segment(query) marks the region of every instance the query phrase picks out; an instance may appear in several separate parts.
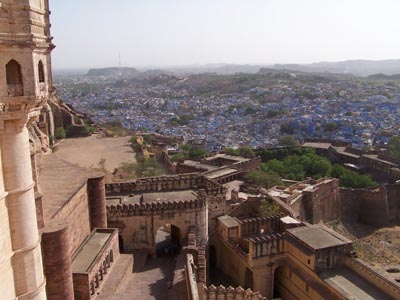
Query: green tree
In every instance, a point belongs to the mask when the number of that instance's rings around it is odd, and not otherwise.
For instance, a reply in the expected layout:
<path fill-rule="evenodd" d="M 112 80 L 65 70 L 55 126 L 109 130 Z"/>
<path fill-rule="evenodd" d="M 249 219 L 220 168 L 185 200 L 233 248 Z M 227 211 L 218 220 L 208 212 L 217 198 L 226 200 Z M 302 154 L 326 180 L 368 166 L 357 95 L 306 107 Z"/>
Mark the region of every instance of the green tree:
<path fill-rule="evenodd" d="M 285 167 L 284 167 L 282 162 L 276 159 L 273 159 L 265 163 L 262 164 L 262 169 L 267 172 L 270 171 L 274 172 L 278 174 L 284 174 L 285 172 Z"/>
<path fill-rule="evenodd" d="M 332 132 L 336 131 L 339 127 L 337 123 L 333 122 L 328 122 L 330 123 L 325 123 L 323 126 L 324 131 L 328 132 Z"/>
<path fill-rule="evenodd" d="M 280 126 L 280 131 L 281 133 L 290 135 L 294 133 L 294 127 L 289 123 L 285 123 Z"/>
<path fill-rule="evenodd" d="M 262 217 L 268 217 L 276 215 L 280 213 L 280 206 L 271 199 L 265 198 L 267 199 L 261 200 L 260 205 L 257 212 L 257 216 Z"/>
<path fill-rule="evenodd" d="M 279 143 L 281 146 L 294 147 L 298 145 L 297 141 L 296 141 L 292 135 L 286 135 L 279 138 Z"/>
<path fill-rule="evenodd" d="M 255 154 L 253 150 L 250 146 L 243 146 L 238 148 L 239 155 L 247 158 L 252 158 L 256 155 Z"/>
<path fill-rule="evenodd" d="M 389 140 L 388 145 L 388 147 L 391 155 L 398 157 L 400 157 L 400 136 L 394 136 Z"/>
<path fill-rule="evenodd" d="M 281 185 L 283 184 L 278 174 L 272 173 L 267 173 L 263 171 L 259 170 L 249 171 L 245 176 L 245 179 L 254 184 L 258 186 L 261 186 L 266 188 L 270 188 L 273 186 L 277 185 Z"/>
<path fill-rule="evenodd" d="M 186 156 L 184 153 L 177 153 L 173 155 L 172 154 L 171 160 L 172 158 L 172 161 L 176 162 L 187 157 Z"/>
<path fill-rule="evenodd" d="M 229 155 L 238 156 L 239 154 L 239 153 L 238 149 L 229 148 L 225 148 L 224 151 L 225 153 Z"/>
<path fill-rule="evenodd" d="M 207 154 L 207 151 L 204 149 L 191 149 L 189 152 L 189 158 L 194 158 L 203 156 Z"/>
<path fill-rule="evenodd" d="M 191 148 L 189 144 L 185 144 L 180 147 L 182 151 L 188 151 L 186 152 L 190 151 Z"/>

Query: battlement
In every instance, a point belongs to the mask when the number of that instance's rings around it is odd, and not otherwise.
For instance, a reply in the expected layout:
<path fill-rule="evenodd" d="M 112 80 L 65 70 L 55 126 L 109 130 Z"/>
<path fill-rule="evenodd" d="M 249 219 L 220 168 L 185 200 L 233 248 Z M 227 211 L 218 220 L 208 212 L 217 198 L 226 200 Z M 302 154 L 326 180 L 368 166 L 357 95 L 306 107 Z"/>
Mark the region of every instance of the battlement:
<path fill-rule="evenodd" d="M 257 234 L 264 233 L 278 232 L 280 229 L 280 220 L 285 214 L 280 214 L 268 217 L 263 217 L 249 218 L 238 220 L 241 228 L 241 237 L 249 236 Z"/>
<path fill-rule="evenodd" d="M 266 298 L 262 296 L 259 292 L 254 292 L 250 289 L 245 290 L 241 287 L 234 288 L 231 286 L 227 287 L 227 288 L 221 285 L 217 287 L 213 285 L 206 287 L 204 284 L 202 289 L 203 295 L 199 298 L 202 300 L 212 300 L 216 299 L 237 300 L 266 300 Z"/>
<path fill-rule="evenodd" d="M 185 210 L 192 210 L 201 209 L 205 207 L 207 203 L 206 199 L 198 199 L 194 200 L 177 201 L 157 202 L 152 202 L 137 204 L 115 204 L 107 205 L 107 216 L 112 217 L 131 216 L 142 215 L 161 214 L 171 212 L 177 212 Z"/>
<path fill-rule="evenodd" d="M 207 194 L 221 194 L 225 193 L 225 188 L 219 184 L 195 173 L 191 174 L 185 174 L 173 175 L 154 177 L 140 178 L 132 181 L 107 184 L 105 185 L 107 195 L 114 195 L 134 193 L 152 192 L 171 191 L 193 189 L 193 190 L 204 189 Z"/>
<path fill-rule="evenodd" d="M 279 233 L 274 234 L 263 234 L 252 237 L 244 239 L 249 242 L 249 254 L 253 259 L 271 255 L 282 254 L 284 251 L 284 242 L 283 235 Z"/>

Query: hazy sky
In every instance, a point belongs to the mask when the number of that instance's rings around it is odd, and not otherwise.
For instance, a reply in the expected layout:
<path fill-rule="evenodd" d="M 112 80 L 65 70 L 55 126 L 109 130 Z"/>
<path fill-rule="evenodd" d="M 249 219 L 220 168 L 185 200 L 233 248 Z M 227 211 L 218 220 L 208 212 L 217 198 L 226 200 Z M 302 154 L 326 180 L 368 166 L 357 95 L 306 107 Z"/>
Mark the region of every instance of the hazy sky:
<path fill-rule="evenodd" d="M 121 65 L 133 67 L 219 63 L 260 64 L 283 63 L 305 63 L 323 61 L 335 61 L 351 59 L 381 59 L 400 58 L 400 23 L 399 18 L 400 0 L 113 0 L 50 0 L 52 31 L 57 48 L 53 52 L 53 67 L 57 69 L 62 68 L 81 68 L 117 66 L 119 53 L 121 58 Z"/>

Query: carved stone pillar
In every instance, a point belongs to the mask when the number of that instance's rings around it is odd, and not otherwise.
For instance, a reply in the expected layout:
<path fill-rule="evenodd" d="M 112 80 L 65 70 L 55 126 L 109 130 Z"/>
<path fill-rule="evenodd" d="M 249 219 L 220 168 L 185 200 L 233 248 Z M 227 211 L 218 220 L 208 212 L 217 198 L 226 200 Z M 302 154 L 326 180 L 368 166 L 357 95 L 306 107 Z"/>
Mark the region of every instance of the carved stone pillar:
<path fill-rule="evenodd" d="M 45 279 L 43 273 L 40 239 L 38 231 L 35 202 L 34 187 L 34 182 L 32 178 L 32 173 L 30 155 L 28 130 L 25 124 L 29 113 L 17 119 L 3 121 L 4 123 L 4 129 L 1 136 L 3 171 L 5 189 L 8 194 L 6 198 L 10 226 L 12 249 L 14 253 L 11 262 L 14 274 L 15 288 L 16 296 L 21 300 L 42 300 L 46 299 L 45 286 Z"/>

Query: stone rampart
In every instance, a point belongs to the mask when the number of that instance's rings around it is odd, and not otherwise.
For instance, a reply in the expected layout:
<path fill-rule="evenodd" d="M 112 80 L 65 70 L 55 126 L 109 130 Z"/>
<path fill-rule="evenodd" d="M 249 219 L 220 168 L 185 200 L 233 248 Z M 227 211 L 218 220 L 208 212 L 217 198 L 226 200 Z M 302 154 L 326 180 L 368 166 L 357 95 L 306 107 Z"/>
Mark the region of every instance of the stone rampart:
<path fill-rule="evenodd" d="M 359 221 L 365 224 L 377 226 L 384 226 L 388 225 L 389 219 L 389 211 L 386 188 L 383 186 L 367 189 L 346 189 L 342 188 L 340 189 L 341 207 L 341 215 L 343 219 L 354 221 Z"/>
<path fill-rule="evenodd" d="M 205 207 L 208 202 L 204 199 L 195 199 L 197 200 L 176 201 L 158 202 L 154 202 L 139 204 L 131 204 L 127 205 L 123 204 L 111 205 L 107 205 L 107 213 L 109 218 L 116 217 L 122 217 L 137 216 L 150 215 L 161 214 L 171 212 L 181 212 L 185 210 L 192 210 L 201 209 Z"/>
<path fill-rule="evenodd" d="M 208 194 L 211 193 L 213 194 L 224 193 L 225 189 L 219 184 L 207 179 L 203 176 L 199 176 L 198 174 L 181 174 L 177 175 L 141 178 L 136 180 L 126 182 L 106 184 L 106 195 L 113 195 L 134 193 L 153 192 L 168 191 L 193 189 L 197 190 L 198 189 L 204 188 Z"/>
<path fill-rule="evenodd" d="M 161 155 L 161 161 L 164 166 L 167 170 L 173 174 L 177 173 L 177 163 L 173 162 L 169 155 L 165 152 L 164 151 Z"/>
<path fill-rule="evenodd" d="M 256 158 L 252 158 L 246 161 L 238 162 L 233 164 L 232 167 L 245 172 L 253 170 L 259 169 L 261 165 L 261 157 L 254 157 Z"/>
<path fill-rule="evenodd" d="M 399 220 L 400 220 L 400 184 L 387 184 L 389 185 L 385 185 L 387 193 L 387 197 L 389 212 L 389 221 L 393 222 Z"/>

